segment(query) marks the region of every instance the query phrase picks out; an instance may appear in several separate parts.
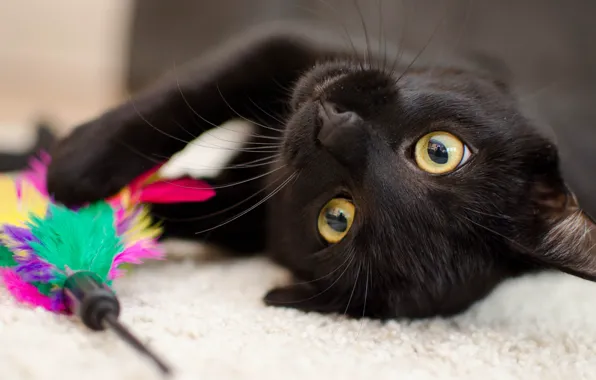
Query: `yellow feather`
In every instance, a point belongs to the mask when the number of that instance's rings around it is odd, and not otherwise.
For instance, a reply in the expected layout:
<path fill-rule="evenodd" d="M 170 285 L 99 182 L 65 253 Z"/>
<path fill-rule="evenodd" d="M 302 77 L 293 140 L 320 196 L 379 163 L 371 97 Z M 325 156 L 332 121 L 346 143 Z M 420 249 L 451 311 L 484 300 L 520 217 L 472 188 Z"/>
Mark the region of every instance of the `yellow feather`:
<path fill-rule="evenodd" d="M 131 226 L 124 234 L 123 239 L 126 241 L 127 245 L 131 245 L 138 241 L 146 239 L 156 239 L 162 232 L 161 226 L 153 224 L 148 208 L 144 206 L 138 206 L 142 209 L 132 222 Z"/>
<path fill-rule="evenodd" d="M 20 227 L 25 227 L 31 216 L 43 217 L 48 209 L 49 203 L 49 199 L 42 194 L 31 184 L 25 181 L 21 182 L 21 192 L 20 197 L 17 191 L 17 186 L 14 178 L 7 175 L 0 175 L 0 199 L 3 199 L 0 203 L 0 225 L 8 224 Z M 17 256 L 26 257 L 29 253 L 18 248 L 20 244 L 12 241 L 9 237 L 0 231 L 0 241 Z"/>
<path fill-rule="evenodd" d="M 3 199 L 0 203 L 0 224 L 9 224 L 24 227 L 26 223 L 32 215 L 43 217 L 48 209 L 49 199 L 42 194 L 30 183 L 23 181 L 21 187 L 21 196 L 18 197 L 16 183 L 12 177 L 4 175 L 0 177 L 0 199 Z"/>

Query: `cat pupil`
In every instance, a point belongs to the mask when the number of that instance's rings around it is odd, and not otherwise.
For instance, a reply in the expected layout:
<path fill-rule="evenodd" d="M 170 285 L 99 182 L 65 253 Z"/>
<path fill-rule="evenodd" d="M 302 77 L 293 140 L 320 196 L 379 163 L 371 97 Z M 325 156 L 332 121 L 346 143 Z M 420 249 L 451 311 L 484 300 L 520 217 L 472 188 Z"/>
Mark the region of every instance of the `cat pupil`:
<path fill-rule="evenodd" d="M 341 233 L 346 231 L 348 227 L 348 221 L 345 215 L 341 210 L 335 209 L 330 209 L 326 211 L 325 216 L 327 224 L 334 230 Z"/>
<path fill-rule="evenodd" d="M 433 139 L 430 139 L 427 150 L 429 156 L 432 161 L 438 164 L 445 164 L 448 162 L 449 156 L 448 150 L 442 142 Z"/>

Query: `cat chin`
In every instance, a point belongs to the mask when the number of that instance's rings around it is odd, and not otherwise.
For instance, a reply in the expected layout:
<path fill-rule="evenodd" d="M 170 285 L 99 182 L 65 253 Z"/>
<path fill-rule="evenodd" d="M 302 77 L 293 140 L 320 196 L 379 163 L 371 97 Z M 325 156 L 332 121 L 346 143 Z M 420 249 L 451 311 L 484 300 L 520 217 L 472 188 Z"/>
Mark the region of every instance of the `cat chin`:
<path fill-rule="evenodd" d="M 293 112 L 297 111 L 308 102 L 313 102 L 320 98 L 325 91 L 331 86 L 349 74 L 364 70 L 366 68 L 360 64 L 354 63 L 347 60 L 334 61 L 319 63 L 312 68 L 300 78 L 294 87 L 290 102 Z"/>

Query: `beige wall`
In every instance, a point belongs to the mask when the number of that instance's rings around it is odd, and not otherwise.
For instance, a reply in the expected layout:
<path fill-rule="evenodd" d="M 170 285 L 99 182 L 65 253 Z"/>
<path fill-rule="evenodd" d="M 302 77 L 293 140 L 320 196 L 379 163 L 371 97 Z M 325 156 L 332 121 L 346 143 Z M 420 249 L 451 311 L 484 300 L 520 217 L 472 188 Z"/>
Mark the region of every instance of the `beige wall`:
<path fill-rule="evenodd" d="M 0 0 L 0 122 L 20 121 L 38 112 L 43 112 L 64 122 L 73 123 L 94 114 L 115 101 L 120 95 L 123 61 L 129 17 L 129 0 Z"/>

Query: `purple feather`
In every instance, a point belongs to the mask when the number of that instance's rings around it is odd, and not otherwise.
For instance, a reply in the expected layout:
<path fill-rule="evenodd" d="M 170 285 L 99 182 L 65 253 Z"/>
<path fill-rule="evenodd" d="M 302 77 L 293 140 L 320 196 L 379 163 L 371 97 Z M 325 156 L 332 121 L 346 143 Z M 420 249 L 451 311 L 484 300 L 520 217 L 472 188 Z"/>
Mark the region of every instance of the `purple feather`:
<path fill-rule="evenodd" d="M 33 250 L 30 245 L 31 242 L 39 243 L 39 241 L 32 233 L 30 229 L 9 225 L 4 225 L 3 230 L 4 234 L 15 244 L 15 248 L 21 250 L 26 251 L 29 253 L 33 253 Z"/>
<path fill-rule="evenodd" d="M 66 311 L 65 306 L 65 302 L 66 300 L 64 295 L 64 291 L 62 289 L 58 289 L 53 291 L 50 293 L 51 306 L 52 310 L 59 312 L 62 311 Z"/>
<path fill-rule="evenodd" d="M 15 272 L 20 275 L 23 280 L 29 282 L 40 282 L 47 283 L 55 277 L 52 265 L 44 262 L 36 258 L 33 258 L 27 262 L 23 262 L 16 267 Z"/>
<path fill-rule="evenodd" d="M 29 229 L 14 226 L 6 225 L 3 230 L 5 235 L 11 240 L 14 245 L 14 249 L 22 250 L 28 254 L 24 255 L 15 255 L 14 257 L 18 264 L 15 270 L 25 281 L 32 282 L 46 282 L 55 277 L 53 270 L 53 266 L 41 260 L 36 254 L 31 246 L 31 243 L 39 243 L 39 241 L 32 233 Z"/>
<path fill-rule="evenodd" d="M 130 229 L 132 223 L 138 216 L 142 210 L 141 208 L 137 208 L 133 209 L 129 215 L 125 216 L 123 214 L 127 211 L 123 208 L 121 208 L 116 211 L 117 229 L 117 235 L 122 236 L 126 231 Z"/>

